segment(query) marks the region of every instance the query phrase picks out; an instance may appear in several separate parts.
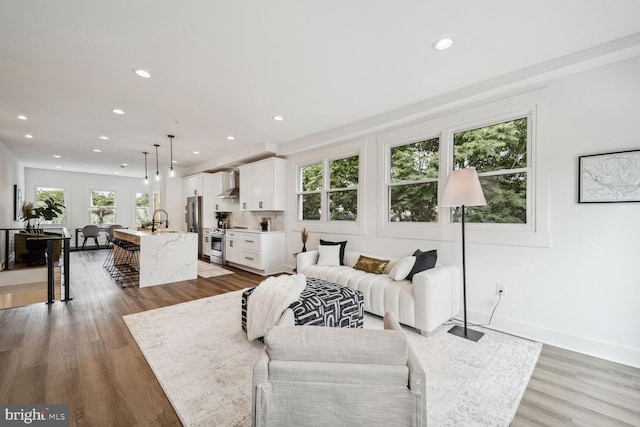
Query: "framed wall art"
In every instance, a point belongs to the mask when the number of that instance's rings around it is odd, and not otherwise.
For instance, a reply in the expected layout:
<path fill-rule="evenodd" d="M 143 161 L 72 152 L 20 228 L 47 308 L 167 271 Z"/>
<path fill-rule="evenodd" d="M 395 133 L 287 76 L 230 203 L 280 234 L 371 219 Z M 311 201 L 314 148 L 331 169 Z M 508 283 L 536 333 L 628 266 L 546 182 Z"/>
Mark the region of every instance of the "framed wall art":
<path fill-rule="evenodd" d="M 617 152 L 580 156 L 578 167 L 579 172 L 578 203 L 603 203 L 626 202 L 640 202 L 640 150 L 630 150 Z"/>

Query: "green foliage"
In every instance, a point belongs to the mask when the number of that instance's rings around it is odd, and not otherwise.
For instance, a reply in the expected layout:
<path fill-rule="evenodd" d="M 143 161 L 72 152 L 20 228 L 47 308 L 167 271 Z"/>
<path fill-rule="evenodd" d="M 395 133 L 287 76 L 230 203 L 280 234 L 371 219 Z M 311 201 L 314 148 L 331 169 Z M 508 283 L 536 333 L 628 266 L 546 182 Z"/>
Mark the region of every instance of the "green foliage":
<path fill-rule="evenodd" d="M 341 191 L 329 192 L 329 220 L 354 221 L 357 219 L 357 190 L 349 190 L 345 191 Z"/>
<path fill-rule="evenodd" d="M 433 138 L 433 139 L 412 143 L 391 148 L 390 152 L 391 156 L 390 160 L 390 177 L 392 183 L 416 181 L 430 178 L 433 179 L 438 179 L 439 163 L 439 138 Z"/>
<path fill-rule="evenodd" d="M 115 207 L 115 192 L 109 191 L 91 191 L 91 207 Z"/>
<path fill-rule="evenodd" d="M 313 191 L 317 191 L 322 189 L 322 180 L 323 176 L 322 171 L 322 163 L 318 163 L 307 166 L 301 168 L 302 173 L 302 181 L 301 190 L 304 192 Z"/>
<path fill-rule="evenodd" d="M 329 163 L 330 183 L 330 189 L 349 188 L 357 186 L 359 177 L 359 156 L 353 156 L 351 157 L 334 160 Z"/>
<path fill-rule="evenodd" d="M 454 135 L 454 168 L 475 167 L 479 174 L 483 173 L 525 168 L 527 164 L 527 118 L 522 118 L 460 133 Z M 526 223 L 526 194 L 527 176 L 526 172 L 513 172 L 479 177 L 488 206 L 466 208 L 465 220 L 469 222 L 488 223 L 511 223 L 522 224 Z M 461 209 L 455 209 L 452 215 L 453 221 L 460 221 Z"/>
<path fill-rule="evenodd" d="M 65 220 L 64 209 L 65 197 L 65 193 L 63 189 L 53 188 L 46 188 L 38 187 L 36 191 L 36 203 L 38 208 L 42 208 L 42 213 L 41 217 L 46 224 L 64 224 Z"/>
<path fill-rule="evenodd" d="M 421 141 L 394 147 L 390 151 L 390 178 L 392 183 L 407 183 L 403 185 L 396 185 L 389 188 L 390 195 L 389 221 L 400 222 L 434 222 L 438 220 L 438 187 L 437 183 L 439 167 L 439 137 L 427 140 Z"/>
<path fill-rule="evenodd" d="M 302 206 L 302 220 L 319 220 L 321 216 L 321 193 L 311 193 L 309 194 L 304 194 L 299 196 Z"/>

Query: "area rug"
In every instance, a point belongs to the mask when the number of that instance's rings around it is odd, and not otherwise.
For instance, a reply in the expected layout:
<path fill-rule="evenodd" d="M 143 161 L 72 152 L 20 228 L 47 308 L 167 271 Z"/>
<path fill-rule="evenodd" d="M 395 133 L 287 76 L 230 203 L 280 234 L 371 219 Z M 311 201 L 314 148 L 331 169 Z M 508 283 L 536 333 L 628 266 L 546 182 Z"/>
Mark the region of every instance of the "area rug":
<path fill-rule="evenodd" d="M 230 274 L 233 274 L 233 271 L 230 271 L 218 266 L 198 260 L 198 275 L 204 278 L 208 278 Z"/>
<path fill-rule="evenodd" d="M 252 368 L 263 346 L 259 341 L 249 343 L 241 326 L 241 290 L 230 293 L 125 316 L 124 320 L 184 426 L 251 426 Z M 442 326 L 427 338 L 408 328 L 404 329 L 426 372 L 427 382 L 427 413 L 429 426 L 508 426 L 514 416 L 540 353 L 542 344 L 484 329 L 485 335 L 477 344 L 446 333 L 449 326 Z M 365 328 L 382 328 L 382 319 L 366 313 Z"/>

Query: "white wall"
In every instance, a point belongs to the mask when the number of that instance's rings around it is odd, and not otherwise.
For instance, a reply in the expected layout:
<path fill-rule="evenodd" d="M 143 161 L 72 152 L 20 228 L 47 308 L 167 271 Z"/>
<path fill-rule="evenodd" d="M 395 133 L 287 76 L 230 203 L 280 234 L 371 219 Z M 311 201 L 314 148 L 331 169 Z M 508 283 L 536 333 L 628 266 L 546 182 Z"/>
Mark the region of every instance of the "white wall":
<path fill-rule="evenodd" d="M 21 220 L 14 221 L 14 185 L 18 185 L 23 193 L 25 188 L 24 173 L 24 168 L 14 155 L 9 151 L 2 141 L 0 141 L 0 228 L 12 228 L 21 227 Z M 4 245 L 4 234 L 0 238 L 0 264 L 4 263 L 5 252 Z"/>
<path fill-rule="evenodd" d="M 179 178 L 175 178 L 178 184 L 165 180 L 157 183 L 152 180 L 146 186 L 142 179 L 107 175 L 91 174 L 30 168 L 25 168 L 25 201 L 31 201 L 35 200 L 36 187 L 44 186 L 45 187 L 64 188 L 66 200 L 66 226 L 72 234 L 76 228 L 80 228 L 89 223 L 90 215 L 89 216 L 90 190 L 108 190 L 116 192 L 116 223 L 131 228 L 136 227 L 135 218 L 135 193 L 149 192 L 150 203 L 152 203 L 154 191 L 161 191 L 161 207 L 168 211 L 171 228 L 181 229 L 183 216 L 181 220 L 179 206 L 175 201 L 176 197 L 180 198 L 181 187 Z M 153 212 L 153 205 L 149 214 Z M 180 193 L 177 197 L 174 192 Z"/>
<path fill-rule="evenodd" d="M 492 327 L 544 342 L 627 364 L 640 367 L 640 333 L 636 330 L 640 322 L 640 275 L 637 270 L 638 251 L 636 242 L 640 239 L 639 203 L 577 204 L 577 162 L 580 155 L 635 149 L 640 149 L 636 126 L 640 111 L 640 59 L 636 58 L 552 81 L 546 87 L 483 105 L 471 105 L 453 112 L 412 124 L 419 129 L 437 128 L 443 123 L 463 125 L 488 117 L 533 107 L 537 116 L 535 124 L 537 175 L 535 179 L 540 232 L 544 238 L 524 237 L 519 244 L 488 243 L 471 229 L 467 247 L 468 306 L 471 321 L 486 323 L 496 299 L 496 283 L 506 284 L 507 291 L 494 316 Z M 361 189 L 364 203 L 360 211 L 362 226 L 359 230 L 339 234 L 326 227 L 295 221 L 295 166 L 314 156 L 321 158 L 334 155 L 344 150 L 344 144 L 331 145 L 315 152 L 304 152 L 289 156 L 287 242 L 289 255 L 301 249 L 299 230 L 304 226 L 311 232 L 307 248 L 314 249 L 319 238 L 348 240 L 347 249 L 374 254 L 397 256 L 408 254 L 417 248 L 425 249 L 437 248 L 441 262 L 461 264 L 459 233 L 448 237 L 442 232 L 438 240 L 422 238 L 417 234 L 410 238 L 395 238 L 381 232 L 380 222 L 382 199 L 378 141 L 386 134 L 408 126 L 394 127 L 390 124 L 390 128 L 343 142 L 364 144 L 362 162 L 364 178 Z M 290 255 L 287 261 L 293 265 L 294 259 Z"/>

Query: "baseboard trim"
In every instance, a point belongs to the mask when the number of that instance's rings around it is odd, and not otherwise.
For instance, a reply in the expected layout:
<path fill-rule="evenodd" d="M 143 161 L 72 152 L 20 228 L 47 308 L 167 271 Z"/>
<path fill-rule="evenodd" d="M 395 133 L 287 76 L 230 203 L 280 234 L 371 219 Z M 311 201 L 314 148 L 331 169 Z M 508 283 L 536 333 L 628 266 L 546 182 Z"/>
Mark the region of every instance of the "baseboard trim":
<path fill-rule="evenodd" d="M 491 326 L 485 326 L 486 328 L 514 335 L 572 351 L 630 366 L 640 368 L 640 349 L 568 333 L 539 326 L 500 316 L 494 316 Z M 490 316 L 483 312 L 468 310 L 469 319 L 486 319 Z"/>

